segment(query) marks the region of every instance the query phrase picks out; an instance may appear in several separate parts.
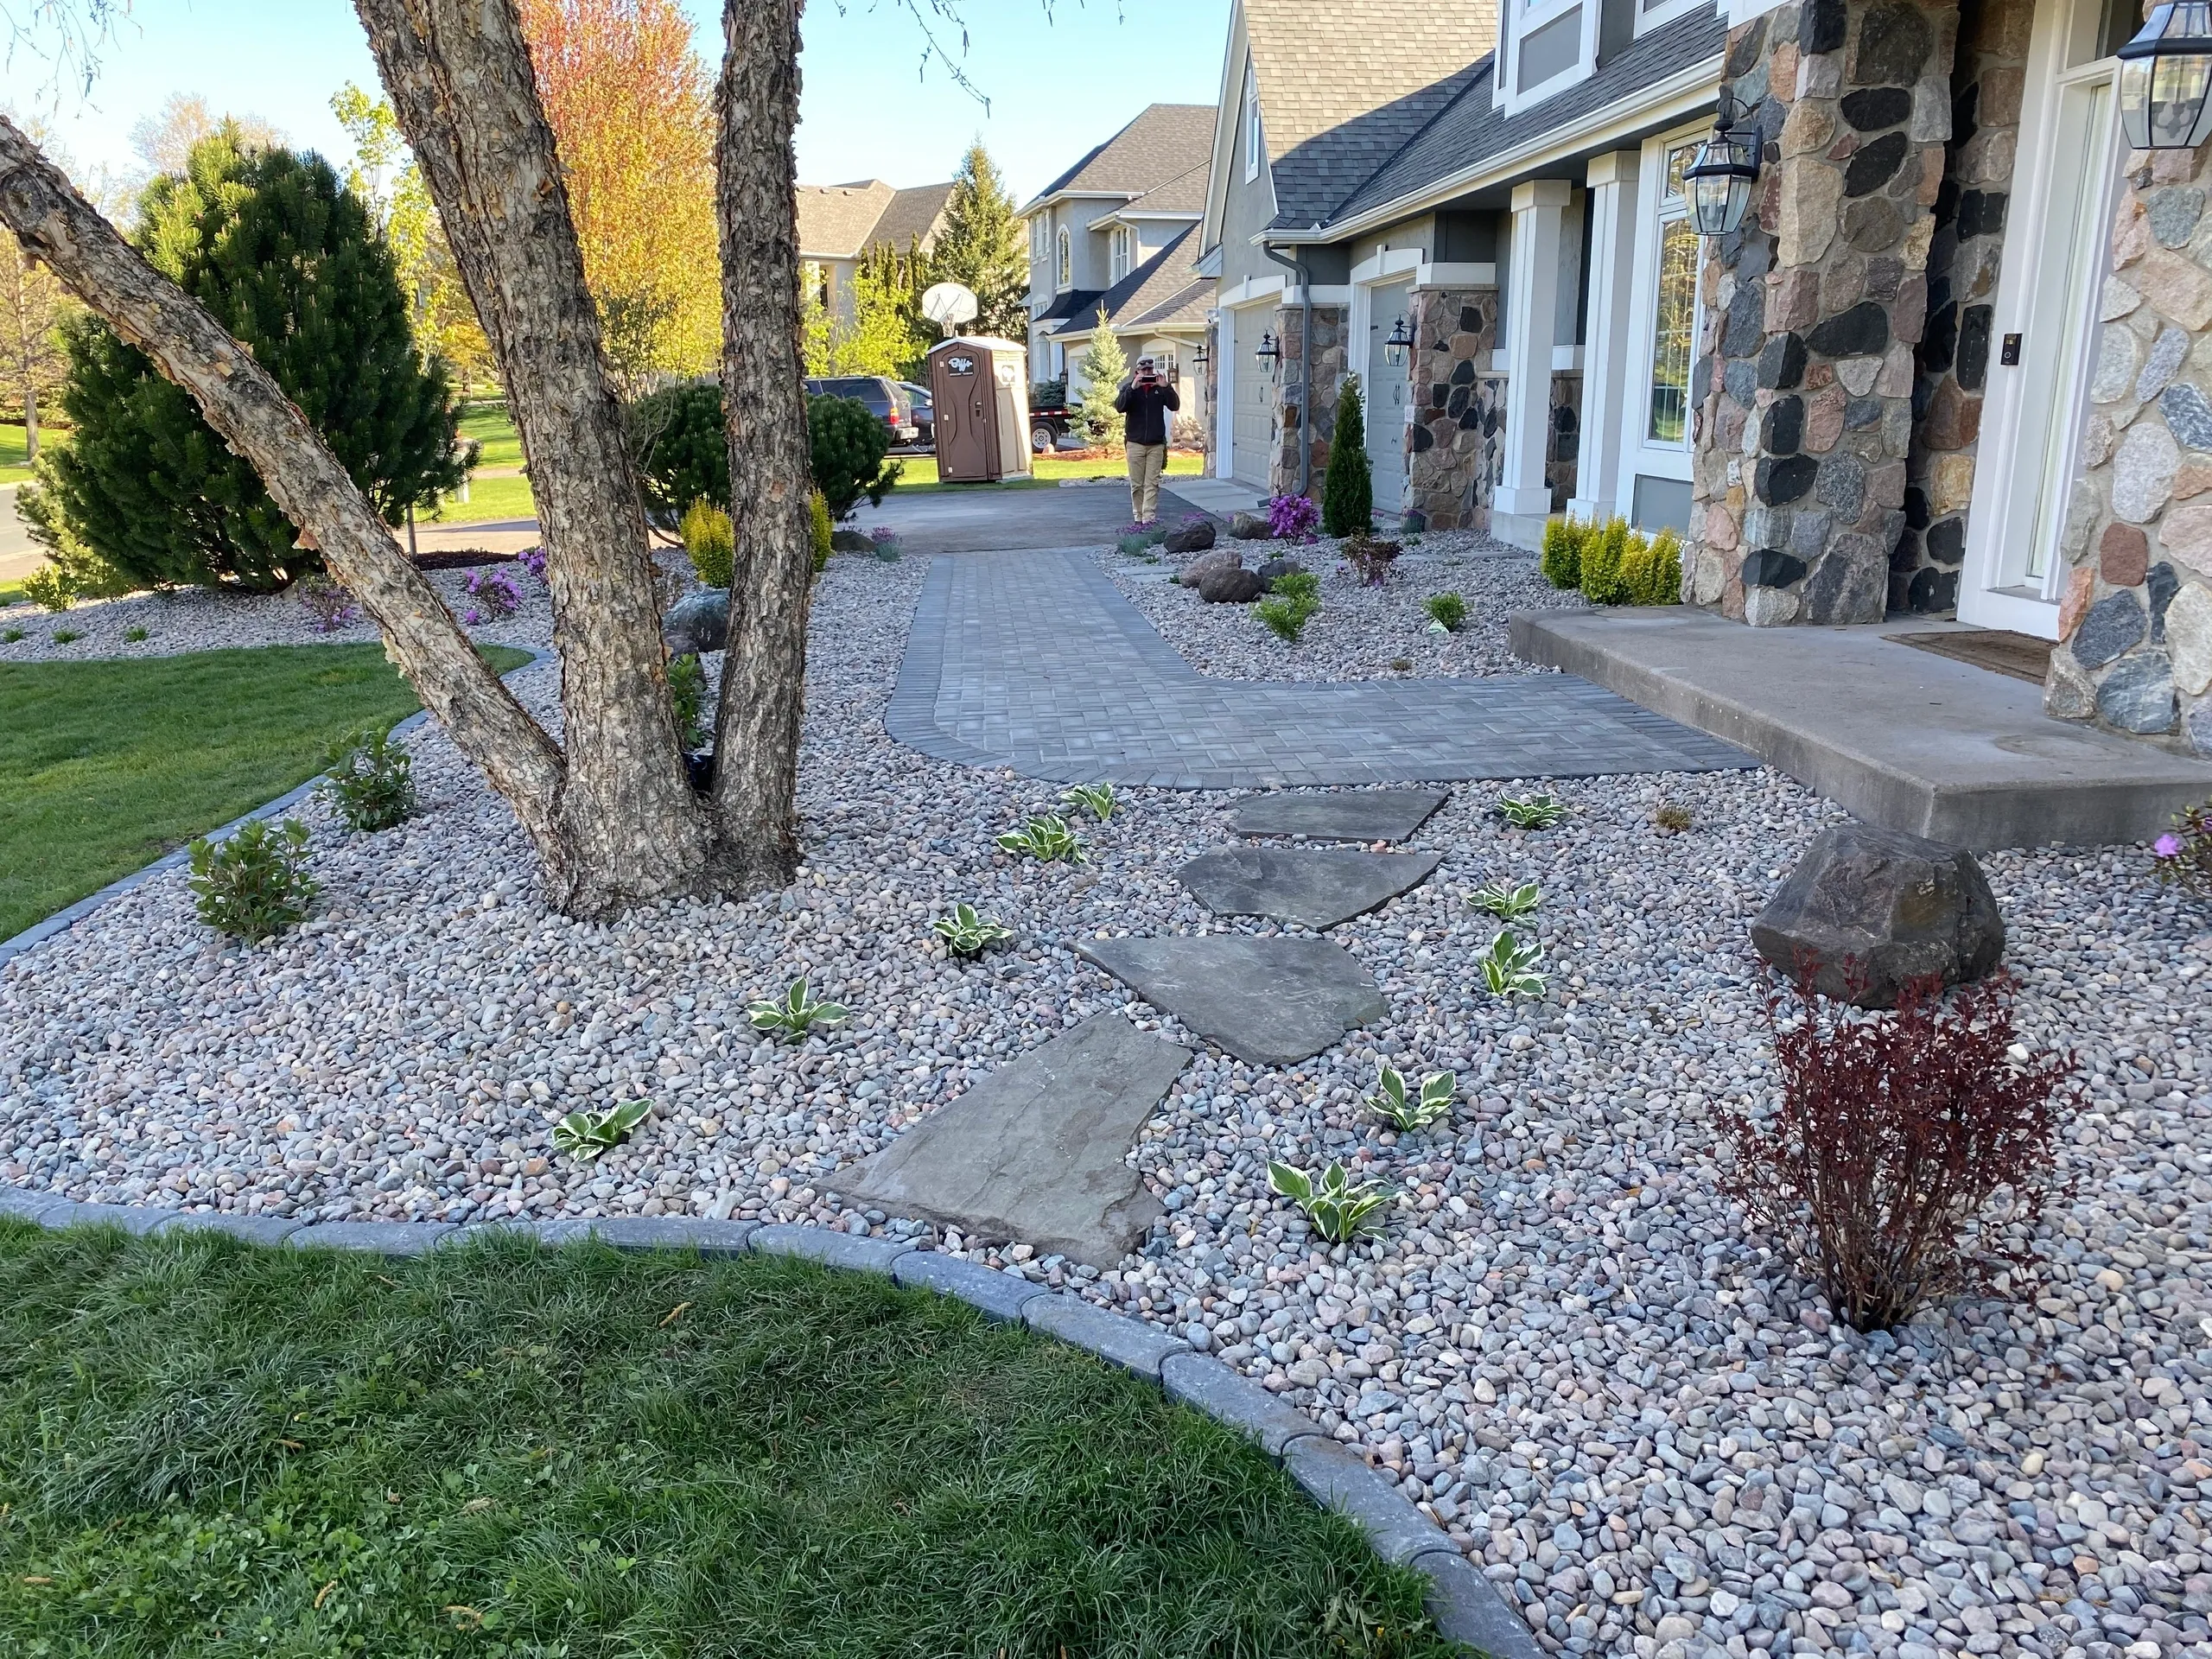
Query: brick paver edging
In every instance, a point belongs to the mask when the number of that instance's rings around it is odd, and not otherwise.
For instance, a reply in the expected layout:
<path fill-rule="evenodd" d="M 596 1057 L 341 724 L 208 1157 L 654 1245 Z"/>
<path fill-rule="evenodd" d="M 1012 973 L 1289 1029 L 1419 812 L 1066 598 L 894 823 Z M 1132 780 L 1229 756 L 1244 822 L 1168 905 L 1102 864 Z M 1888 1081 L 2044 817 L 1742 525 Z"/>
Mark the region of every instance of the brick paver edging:
<path fill-rule="evenodd" d="M 0 967 L 14 957 L 67 930 L 112 899 L 131 891 L 163 873 L 186 865 L 189 859 L 189 849 L 180 849 L 115 881 L 10 938 L 0 940 Z M 323 775 L 319 773 L 299 786 L 207 834 L 211 843 L 223 842 L 253 820 L 275 818 L 306 800 L 321 783 Z M 532 660 L 509 671 L 504 679 L 553 659 L 551 651 L 512 645 L 505 648 L 529 652 Z M 429 711 L 421 710 L 395 724 L 389 734 L 401 737 L 429 721 Z"/>
<path fill-rule="evenodd" d="M 996 1320 L 1017 1321 L 1159 1385 L 1168 1398 L 1201 1412 L 1253 1441 L 1319 1503 L 1355 1521 L 1382 1560 L 1414 1567 L 1429 1580 L 1428 1610 L 1440 1631 L 1496 1659 L 1543 1659 L 1530 1630 L 1490 1580 L 1440 1529 L 1382 1476 L 1340 1447 L 1318 1424 L 1222 1363 L 1155 1327 L 1010 1274 L 890 1240 L 852 1236 L 820 1227 L 675 1217 L 474 1224 L 330 1223 L 306 1225 L 276 1218 L 79 1202 L 0 1185 L 0 1213 L 51 1229 L 106 1224 L 143 1236 L 215 1230 L 265 1247 L 342 1249 L 393 1257 L 415 1256 L 484 1234 L 512 1232 L 552 1246 L 592 1236 L 617 1249 L 690 1249 L 709 1258 L 758 1254 L 792 1255 L 956 1298 Z"/>

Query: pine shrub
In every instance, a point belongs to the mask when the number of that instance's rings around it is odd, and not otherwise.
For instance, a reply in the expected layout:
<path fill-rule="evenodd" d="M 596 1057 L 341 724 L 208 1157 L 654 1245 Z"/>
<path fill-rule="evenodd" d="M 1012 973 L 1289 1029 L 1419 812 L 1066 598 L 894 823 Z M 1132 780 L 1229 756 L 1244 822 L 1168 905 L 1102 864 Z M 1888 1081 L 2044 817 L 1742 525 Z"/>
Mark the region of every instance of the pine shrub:
<path fill-rule="evenodd" d="M 679 528 L 680 537 L 699 581 L 709 588 L 727 591 L 731 587 L 734 572 L 734 531 L 730 514 L 702 498 L 695 500 L 683 516 Z"/>
<path fill-rule="evenodd" d="M 702 500 L 727 511 L 730 494 L 728 440 L 723 420 L 719 383 L 709 378 L 663 388 L 625 407 L 624 429 L 650 512 L 664 527 L 675 524 L 693 503 Z"/>
<path fill-rule="evenodd" d="M 1594 605 L 1610 606 L 1628 602 L 1628 591 L 1622 576 L 1623 562 L 1628 553 L 1632 532 L 1624 518 L 1616 517 L 1599 526 L 1593 526 L 1586 536 L 1580 555 L 1580 588 L 1584 597 Z"/>
<path fill-rule="evenodd" d="M 1618 574 L 1618 585 L 1624 596 L 1619 602 L 1643 606 L 1671 605 L 1680 603 L 1681 567 L 1680 541 L 1671 530 L 1662 530 L 1656 537 L 1647 537 L 1640 532 L 1630 531 Z"/>
<path fill-rule="evenodd" d="M 808 400 L 810 460 L 814 485 L 824 499 L 833 521 L 845 518 L 864 495 L 874 506 L 895 483 L 904 469 L 899 462 L 887 462 L 890 435 L 887 426 L 860 401 L 831 397 L 814 397 Z"/>
<path fill-rule="evenodd" d="M 1323 528 L 1327 535 L 1338 537 L 1366 533 L 1371 527 L 1373 497 L 1370 463 L 1365 447 L 1363 398 L 1357 375 L 1347 375 L 1339 393 L 1329 459 L 1325 477 L 1322 506 Z"/>
<path fill-rule="evenodd" d="M 1581 584 L 1581 550 L 1590 528 L 1567 518 L 1554 518 L 1547 523 L 1540 562 L 1540 572 L 1554 588 L 1563 590 L 1578 589 Z"/>

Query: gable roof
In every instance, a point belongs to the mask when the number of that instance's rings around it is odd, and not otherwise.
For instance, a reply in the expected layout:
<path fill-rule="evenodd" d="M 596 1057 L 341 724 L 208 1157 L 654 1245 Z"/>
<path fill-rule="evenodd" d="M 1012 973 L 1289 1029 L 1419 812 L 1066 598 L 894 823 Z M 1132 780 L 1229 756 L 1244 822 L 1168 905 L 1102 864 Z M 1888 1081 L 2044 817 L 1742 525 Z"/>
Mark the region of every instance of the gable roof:
<path fill-rule="evenodd" d="M 1182 174 L 1155 187 L 1123 205 L 1116 213 L 1125 216 L 1166 215 L 1203 215 L 1205 205 L 1211 160 L 1202 158 Z"/>
<path fill-rule="evenodd" d="M 1154 104 L 1145 110 L 1106 142 L 1095 147 L 1046 188 L 1020 211 L 1027 215 L 1063 193 L 1141 196 L 1203 165 L 1210 153 L 1216 112 L 1211 105 Z"/>
<path fill-rule="evenodd" d="M 1314 9 L 1308 0 L 1240 0 L 1245 36 L 1257 85 L 1263 137 L 1277 206 L 1275 226 L 1303 230 L 1319 222 L 1465 91 L 1497 40 L 1497 0 L 1408 9 L 1398 0 L 1338 0 L 1330 8 L 1325 48 L 1316 40 Z"/>
<path fill-rule="evenodd" d="M 879 179 L 826 187 L 797 187 L 796 194 L 799 250 L 802 258 L 857 258 L 872 246 L 887 243 L 901 251 L 917 240 L 926 249 L 933 238 L 954 185 L 949 182 L 899 190 Z"/>
<path fill-rule="evenodd" d="M 1066 320 L 1051 332 L 1057 336 L 1082 335 L 1092 332 L 1100 306 L 1104 306 L 1110 323 L 1117 332 L 1142 327 L 1154 328 L 1178 325 L 1201 326 L 1216 284 L 1198 276 L 1194 269 L 1198 250 L 1197 226 L 1189 226 L 1103 294 L 1090 294 L 1086 302 L 1065 313 Z"/>

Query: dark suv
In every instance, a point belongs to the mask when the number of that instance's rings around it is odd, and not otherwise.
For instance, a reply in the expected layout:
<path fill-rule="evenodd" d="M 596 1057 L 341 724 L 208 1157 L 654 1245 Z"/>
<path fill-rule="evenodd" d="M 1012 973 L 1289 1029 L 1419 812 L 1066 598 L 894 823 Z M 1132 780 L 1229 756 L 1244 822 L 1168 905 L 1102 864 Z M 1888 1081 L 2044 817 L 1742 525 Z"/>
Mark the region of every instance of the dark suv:
<path fill-rule="evenodd" d="M 842 376 L 806 379 L 805 386 L 809 395 L 835 397 L 859 401 L 886 423 L 893 448 L 915 442 L 919 435 L 910 398 L 897 382 L 880 376 Z"/>

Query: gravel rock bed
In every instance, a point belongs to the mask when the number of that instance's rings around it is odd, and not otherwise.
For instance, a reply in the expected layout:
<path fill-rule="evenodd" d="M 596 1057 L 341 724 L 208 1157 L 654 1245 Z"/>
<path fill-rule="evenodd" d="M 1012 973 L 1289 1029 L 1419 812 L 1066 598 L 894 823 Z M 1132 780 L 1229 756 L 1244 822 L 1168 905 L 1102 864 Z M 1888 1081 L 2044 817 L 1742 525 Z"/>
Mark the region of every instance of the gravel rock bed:
<path fill-rule="evenodd" d="M 1343 563 L 1337 541 L 1324 537 L 1304 548 L 1277 542 L 1217 542 L 1242 554 L 1249 568 L 1278 556 L 1291 556 L 1320 578 L 1320 606 L 1295 645 L 1271 634 L 1249 605 L 1210 604 L 1170 579 L 1190 560 L 1160 555 L 1155 562 L 1109 550 L 1101 556 L 1103 566 L 1126 595 L 1195 669 L 1218 678 L 1334 681 L 1427 677 L 1465 677 L 1548 671 L 1511 655 L 1506 619 L 1516 610 L 1585 607 L 1580 594 L 1554 590 L 1537 571 L 1536 556 L 1473 531 L 1426 534 L 1395 561 L 1383 587 L 1368 587 Z M 1466 604 L 1466 620 L 1456 633 L 1434 632 L 1422 606 L 1428 595 L 1457 591 Z"/>
<path fill-rule="evenodd" d="M 939 1236 L 942 1247 L 1084 1294 L 1177 1332 L 1303 1408 L 1404 1483 L 1560 1651 L 1681 1659 L 1841 1650 L 1914 1659 L 1991 1652 L 2062 1659 L 2147 1659 L 2207 1649 L 2212 1363 L 2212 1080 L 2207 1077 L 2209 914 L 2153 885 L 2139 849 L 1993 855 L 1983 861 L 2006 915 L 2027 1041 L 2074 1045 L 2094 1077 L 2094 1106 L 2066 1147 L 2082 1183 L 2039 1301 L 1939 1309 L 1894 1338 L 1835 1328 L 1715 1194 L 1713 1109 L 1772 1090 L 1748 919 L 1834 808 L 1765 772 L 1554 784 L 1576 813 L 1553 831 L 1516 833 L 1484 810 L 1505 787 L 1463 786 L 1414 842 L 1446 855 L 1429 884 L 1330 934 L 1370 967 L 1391 1005 L 1390 1020 L 1296 1068 L 1258 1071 L 1202 1051 L 1143 1134 L 1132 1160 L 1172 1213 L 1143 1254 L 1103 1274 L 1007 1242 Z M 836 1173 L 997 1063 L 1105 1008 L 1193 1043 L 1071 951 L 1081 936 L 1223 930 L 1174 881 L 1182 861 L 1229 842 L 1227 796 L 1133 789 L 1082 867 L 1012 862 L 989 836 L 1056 798 L 1055 787 L 938 763 L 889 742 L 880 721 L 925 564 L 836 559 L 817 590 L 802 778 L 807 868 L 800 886 L 742 904 L 671 904 L 601 926 L 547 913 L 512 820 L 434 730 L 413 739 L 427 815 L 384 836 L 351 836 L 315 813 L 318 914 L 301 934 L 253 950 L 221 947 L 194 921 L 181 880 L 161 878 L 0 969 L 0 1179 L 73 1197 L 315 1217 L 468 1219 L 691 1211 L 925 1236 L 930 1230 L 838 1205 Z M 1313 1167 L 1336 1156 L 1402 1192 L 1380 1238 L 1325 1249 L 1265 1187 L 1269 1157 Z M 1491 878 L 1539 880 L 1549 996 L 1510 1005 L 1481 991 L 1471 962 L 1495 931 L 1461 896 Z M 1455 1070 L 1460 1101 L 1450 1124 L 1399 1137 L 1360 1107 L 1385 1056 L 1407 1071 Z M 796 1048 L 757 1042 L 741 1008 L 799 975 L 853 1010 L 850 1023 Z M 657 1109 L 629 1145 L 585 1167 L 550 1151 L 559 1112 L 643 1096 Z M 947 961 L 925 929 L 959 898 L 1003 918 L 1020 937 L 975 966 Z M 1662 800 L 1690 809 L 1692 828 L 1666 836 L 1651 821 Z M 555 691 L 550 664 L 514 682 L 541 709 Z"/>

